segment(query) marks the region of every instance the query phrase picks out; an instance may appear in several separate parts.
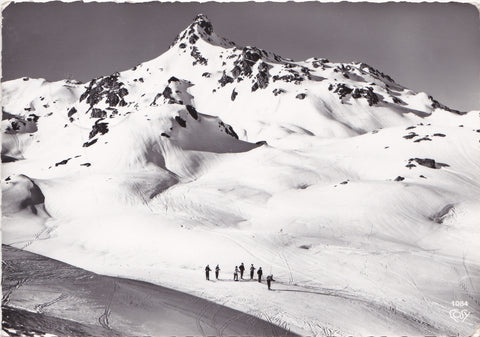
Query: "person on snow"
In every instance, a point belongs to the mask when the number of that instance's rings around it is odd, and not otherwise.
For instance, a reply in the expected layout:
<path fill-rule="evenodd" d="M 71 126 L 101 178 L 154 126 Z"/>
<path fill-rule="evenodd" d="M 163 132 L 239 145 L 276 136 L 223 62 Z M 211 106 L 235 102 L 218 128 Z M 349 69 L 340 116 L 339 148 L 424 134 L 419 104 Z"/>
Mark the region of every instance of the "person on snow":
<path fill-rule="evenodd" d="M 234 276 L 234 281 L 238 281 L 238 275 L 239 269 L 238 271 L 238 266 L 235 267 Z"/>
<path fill-rule="evenodd" d="M 250 271 L 250 279 L 253 280 L 254 276 L 254 272 L 256 268 L 255 268 L 253 264 L 251 264 Z"/>
<path fill-rule="evenodd" d="M 273 275 L 271 274 L 266 278 L 267 282 L 268 290 L 271 290 L 271 282 L 276 280 L 273 279 Z"/>
<path fill-rule="evenodd" d="M 263 272 L 261 267 L 260 266 L 257 272 L 258 278 L 258 282 L 262 283 L 261 282 L 261 280 Z"/>
<path fill-rule="evenodd" d="M 219 273 L 220 269 L 218 263 L 215 269 L 215 276 L 218 281 Z"/>
<path fill-rule="evenodd" d="M 244 263 L 241 263 L 240 268 L 239 266 L 241 279 L 243 279 L 243 274 L 245 270 Z"/>
<path fill-rule="evenodd" d="M 206 276 L 206 280 L 209 280 L 209 273 L 211 270 L 208 264 L 205 269 Z"/>

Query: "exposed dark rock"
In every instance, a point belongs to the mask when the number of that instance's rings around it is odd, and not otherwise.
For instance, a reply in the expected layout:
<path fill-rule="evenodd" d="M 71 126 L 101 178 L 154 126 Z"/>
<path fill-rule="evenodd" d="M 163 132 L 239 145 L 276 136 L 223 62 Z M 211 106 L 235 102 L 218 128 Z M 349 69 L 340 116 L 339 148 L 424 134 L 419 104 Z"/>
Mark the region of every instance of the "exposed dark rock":
<path fill-rule="evenodd" d="M 128 95 L 129 92 L 128 91 L 126 88 L 120 88 L 118 91 L 118 95 L 122 98 L 127 95 Z"/>
<path fill-rule="evenodd" d="M 440 137 L 444 137 L 447 135 L 440 133 L 436 133 L 432 135 L 435 136 Z"/>
<path fill-rule="evenodd" d="M 108 123 L 102 122 L 98 122 L 100 121 L 99 119 L 92 127 L 92 129 L 89 134 L 89 139 L 93 138 L 96 135 L 100 133 L 102 135 L 106 134 L 109 130 L 108 129 Z"/>
<path fill-rule="evenodd" d="M 359 66 L 360 70 L 363 71 L 367 72 L 375 77 L 382 79 L 385 79 L 391 82 L 391 83 L 395 83 L 395 81 L 389 76 L 372 67 L 367 64 L 363 63 L 362 62 Z"/>
<path fill-rule="evenodd" d="M 431 139 L 430 138 L 426 136 L 427 137 L 420 138 L 414 141 L 416 143 L 423 141 L 429 141 L 433 140 Z"/>
<path fill-rule="evenodd" d="M 219 123 L 219 127 L 223 129 L 226 133 L 235 138 L 238 139 L 238 136 L 230 125 L 226 124 L 221 121 Z"/>
<path fill-rule="evenodd" d="M 276 97 L 278 95 L 287 92 L 283 89 L 279 88 L 275 89 L 274 88 L 273 92 Z"/>
<path fill-rule="evenodd" d="M 395 96 L 391 96 L 392 98 L 392 100 L 395 104 L 406 105 L 407 103 Z"/>
<path fill-rule="evenodd" d="M 90 105 L 91 108 L 98 103 L 104 98 L 106 98 L 106 103 L 112 107 L 117 105 L 120 103 L 120 99 L 128 95 L 128 90 L 124 86 L 123 82 L 118 81 L 119 74 L 116 73 L 109 76 L 97 79 L 93 79 L 88 85 L 84 93 L 80 97 L 80 101 L 86 100 L 86 103 Z"/>
<path fill-rule="evenodd" d="M 368 101 L 369 106 L 373 106 L 379 102 L 379 98 L 378 97 L 374 92 L 373 88 L 368 86 L 365 90 L 365 88 L 355 88 L 355 89 L 352 94 L 352 97 L 356 99 L 363 97 L 364 98 Z"/>
<path fill-rule="evenodd" d="M 256 91 L 258 88 L 263 89 L 267 87 L 269 82 L 270 75 L 269 73 L 269 69 L 273 67 L 264 62 L 263 62 L 259 64 L 258 68 L 258 72 L 256 76 L 256 79 L 253 86 L 252 87 L 252 91 Z"/>
<path fill-rule="evenodd" d="M 193 46 L 192 48 L 191 55 L 195 60 L 192 65 L 196 65 L 198 63 L 202 65 L 206 65 L 208 64 L 208 60 L 202 56 L 200 52 L 196 46 Z"/>
<path fill-rule="evenodd" d="M 405 129 L 408 130 L 416 128 L 416 126 L 410 126 Z"/>
<path fill-rule="evenodd" d="M 409 160 L 410 161 L 416 161 L 418 164 L 426 167 L 435 169 L 435 160 L 427 158 L 423 159 L 419 158 L 414 158 Z"/>
<path fill-rule="evenodd" d="M 340 99 L 342 99 L 348 95 L 352 93 L 353 89 L 348 87 L 347 85 L 343 83 L 338 83 L 335 88 L 334 93 L 337 93 Z"/>
<path fill-rule="evenodd" d="M 403 136 L 403 138 L 407 139 L 411 139 L 418 136 L 418 134 L 414 132 L 411 132 L 407 135 Z"/>
<path fill-rule="evenodd" d="M 234 88 L 231 94 L 231 100 L 234 101 L 236 97 L 238 94 L 239 93 L 235 91 L 235 90 Z"/>
<path fill-rule="evenodd" d="M 199 14 L 195 19 L 194 24 L 198 25 L 207 35 L 211 35 L 213 32 L 213 27 L 211 23 L 205 15 L 201 14 Z"/>
<path fill-rule="evenodd" d="M 26 119 L 27 121 L 37 123 L 39 119 L 41 117 L 34 114 L 29 114 Z"/>
<path fill-rule="evenodd" d="M 109 92 L 108 94 L 107 92 L 107 96 L 106 103 L 111 107 L 117 106 L 120 100 L 119 96 L 115 93 L 113 92 Z"/>
<path fill-rule="evenodd" d="M 242 49 L 242 52 L 234 62 L 234 68 L 230 71 L 235 79 L 239 77 L 239 76 L 250 77 L 252 73 L 252 68 L 255 63 L 262 58 L 262 52 L 260 49 L 253 47 L 246 47 Z M 260 87 L 259 83 L 256 88 Z M 263 70 L 259 68 L 259 71 L 263 71 Z M 266 76 L 264 74 L 260 76 Z"/>
<path fill-rule="evenodd" d="M 198 113 L 196 109 L 194 109 L 196 108 L 190 105 L 186 105 L 186 107 L 190 115 L 196 120 L 198 119 Z"/>
<path fill-rule="evenodd" d="M 226 74 L 224 70 L 222 77 L 217 81 L 221 84 L 222 87 L 229 83 L 231 83 L 235 80 L 233 78 L 227 75 Z"/>
<path fill-rule="evenodd" d="M 409 163 L 413 161 L 417 162 L 420 165 L 430 168 L 435 169 L 439 169 L 442 167 L 449 167 L 449 165 L 448 164 L 436 162 L 434 159 L 426 158 L 411 158 L 410 160 L 409 158 Z"/>
<path fill-rule="evenodd" d="M 172 90 L 171 88 L 167 86 L 162 93 L 162 94 L 164 97 L 164 98 L 168 99 L 168 104 L 173 104 L 177 103 L 177 100 L 173 97 L 172 96 Z"/>
<path fill-rule="evenodd" d="M 5 163 L 14 162 L 18 160 L 20 159 L 18 159 L 7 155 L 1 154 L 1 163 Z"/>
<path fill-rule="evenodd" d="M 416 167 L 416 165 L 412 163 L 410 163 L 406 165 L 407 168 L 412 169 L 414 167 Z"/>
<path fill-rule="evenodd" d="M 301 84 L 305 79 L 306 78 L 297 71 L 298 70 L 292 69 L 288 69 L 287 67 L 286 71 L 290 74 L 281 75 L 283 76 L 277 75 L 273 76 L 272 78 L 274 82 L 279 80 L 287 82 L 294 82 L 294 84 Z M 309 68 L 304 68 L 300 68 L 300 70 Z M 309 73 L 306 77 L 310 77 Z M 293 66 L 297 67 L 296 65 Z"/>
<path fill-rule="evenodd" d="M 403 181 L 405 178 L 401 176 L 397 176 L 394 180 L 394 181 L 399 182 L 399 181 Z"/>
<path fill-rule="evenodd" d="M 77 109 L 74 107 L 72 107 L 68 112 L 67 116 L 70 117 L 72 117 L 76 112 L 77 114 Z"/>
<path fill-rule="evenodd" d="M 450 108 L 440 103 L 431 96 L 428 96 L 432 103 L 431 102 L 431 107 L 434 109 L 441 109 L 457 114 L 461 115 L 465 114 L 465 112 L 461 112 L 457 110 L 453 109 Z"/>
<path fill-rule="evenodd" d="M 157 99 L 159 99 L 162 95 L 161 93 L 157 93 L 152 103 L 150 103 L 150 106 L 153 106 L 157 105 Z"/>
<path fill-rule="evenodd" d="M 161 136 L 168 138 L 170 138 L 170 135 L 169 135 L 165 133 L 161 133 Z"/>
<path fill-rule="evenodd" d="M 184 43 L 180 43 L 179 46 L 179 48 L 183 49 L 186 48 L 186 44 Z"/>
<path fill-rule="evenodd" d="M 299 93 L 301 94 L 297 94 L 296 97 L 298 99 L 303 100 L 306 96 L 306 94 L 304 93 Z"/>
<path fill-rule="evenodd" d="M 199 38 L 198 35 L 194 34 L 192 34 L 189 38 L 188 42 L 193 45 L 193 43 L 194 45 Z"/>
<path fill-rule="evenodd" d="M 348 184 L 348 181 L 344 181 L 339 184 Z"/>
<path fill-rule="evenodd" d="M 202 77 L 210 78 L 211 77 L 211 73 L 207 72 L 204 72 L 202 75 Z"/>
<path fill-rule="evenodd" d="M 80 164 L 80 166 L 90 167 L 91 165 L 91 163 L 87 163 L 89 162 Z"/>
<path fill-rule="evenodd" d="M 60 165 L 64 165 L 68 163 L 68 161 L 72 158 L 67 158 L 69 159 L 66 159 L 56 163 L 55 164 L 56 167 Z"/>
<path fill-rule="evenodd" d="M 107 114 L 107 112 L 103 110 L 97 108 L 93 108 L 91 112 L 91 118 L 106 118 Z"/>
<path fill-rule="evenodd" d="M 185 128 L 186 126 L 186 121 L 179 116 L 176 116 L 175 119 L 180 126 Z"/>
<path fill-rule="evenodd" d="M 315 68 L 317 68 L 321 67 L 323 71 L 324 69 L 325 71 L 325 63 L 329 63 L 329 60 L 325 59 L 319 59 L 321 60 L 316 60 L 312 62 L 312 66 Z"/>

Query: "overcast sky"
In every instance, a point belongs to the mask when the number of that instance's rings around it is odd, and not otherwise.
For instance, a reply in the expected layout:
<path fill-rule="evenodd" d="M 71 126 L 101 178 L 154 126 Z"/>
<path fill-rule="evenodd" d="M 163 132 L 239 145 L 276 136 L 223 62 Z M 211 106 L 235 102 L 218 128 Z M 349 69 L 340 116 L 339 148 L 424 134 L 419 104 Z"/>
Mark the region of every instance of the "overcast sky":
<path fill-rule="evenodd" d="M 159 3 L 127 4 L 105 3 L 19 3 L 10 5 L 3 11 L 3 42 L 2 59 L 3 81 L 25 76 L 41 77 L 51 80 L 71 78 L 87 81 L 92 78 L 124 70 L 157 56 L 165 51 L 178 33 L 191 23 L 196 14 L 203 13 L 210 17 L 216 33 L 241 45 L 253 45 L 298 60 L 316 56 L 325 57 L 333 61 L 358 61 L 365 62 L 392 76 L 398 82 L 416 91 L 425 91 L 450 107 L 463 110 L 480 109 L 480 21 L 477 9 L 473 5 L 454 3 L 436 4 L 390 3 L 386 4 L 350 3 L 324 4 L 318 2 L 296 3 Z"/>

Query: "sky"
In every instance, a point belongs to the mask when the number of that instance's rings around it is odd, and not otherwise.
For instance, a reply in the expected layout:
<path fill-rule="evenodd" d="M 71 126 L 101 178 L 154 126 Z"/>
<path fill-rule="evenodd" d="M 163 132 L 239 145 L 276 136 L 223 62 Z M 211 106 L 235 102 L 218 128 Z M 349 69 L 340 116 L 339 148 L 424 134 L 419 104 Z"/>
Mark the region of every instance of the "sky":
<path fill-rule="evenodd" d="M 241 45 L 252 45 L 298 61 L 313 57 L 323 57 L 336 62 L 364 62 L 391 76 L 399 83 L 415 91 L 424 91 L 450 107 L 464 111 L 480 109 L 480 24 L 479 13 L 473 5 L 456 3 L 325 3 L 315 2 L 257 3 L 253 2 L 235 3 L 162 3 L 158 2 L 140 3 L 73 3 L 50 2 L 46 3 L 12 3 L 3 12 L 2 43 L 2 80 L 6 81 L 24 76 L 45 78 L 51 81 L 67 78 L 76 79 L 86 82 L 92 78 L 124 70 L 156 57 L 166 51 L 177 34 L 189 25 L 198 13 L 206 14 L 212 22 L 216 33 Z"/>

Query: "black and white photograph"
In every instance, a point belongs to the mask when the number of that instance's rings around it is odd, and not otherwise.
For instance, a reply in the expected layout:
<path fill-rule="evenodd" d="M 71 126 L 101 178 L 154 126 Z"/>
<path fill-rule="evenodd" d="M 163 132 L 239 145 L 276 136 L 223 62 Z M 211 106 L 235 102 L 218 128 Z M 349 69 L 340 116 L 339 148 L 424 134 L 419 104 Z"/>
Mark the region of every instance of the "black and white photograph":
<path fill-rule="evenodd" d="M 1 135 L 2 336 L 65 336 L 180 337 L 184 336 L 437 337 L 480 337 L 480 10 L 471 3 L 355 2 L 98 2 L 2 2 Z"/>

